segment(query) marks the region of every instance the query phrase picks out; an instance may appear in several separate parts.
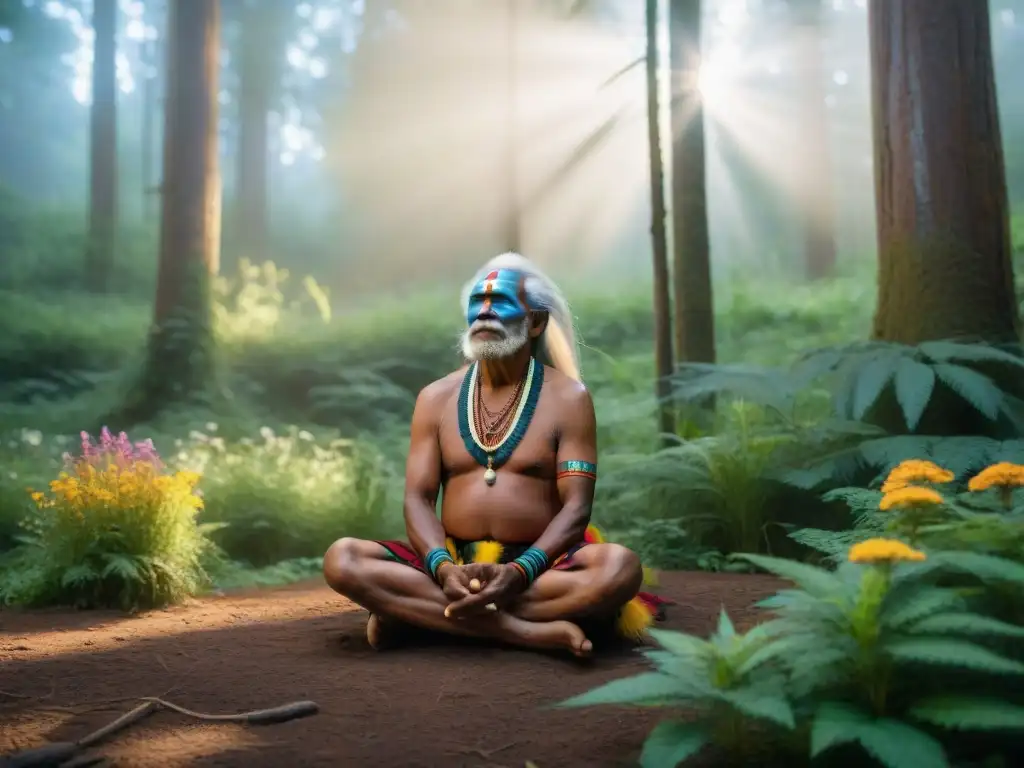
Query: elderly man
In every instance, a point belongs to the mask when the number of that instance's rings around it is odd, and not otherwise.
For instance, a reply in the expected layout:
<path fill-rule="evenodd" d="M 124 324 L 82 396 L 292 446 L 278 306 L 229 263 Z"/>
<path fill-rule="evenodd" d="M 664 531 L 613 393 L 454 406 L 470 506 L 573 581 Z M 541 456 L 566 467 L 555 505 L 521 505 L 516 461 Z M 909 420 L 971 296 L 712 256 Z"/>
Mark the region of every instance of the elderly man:
<path fill-rule="evenodd" d="M 452 634 L 485 637 L 526 647 L 564 649 L 583 657 L 593 649 L 581 626 L 604 620 L 617 621 L 620 632 L 639 639 L 660 609 L 661 600 L 640 592 L 644 572 L 636 554 L 621 546 L 605 542 L 589 524 L 597 471 L 596 422 L 591 397 L 581 382 L 572 322 L 567 304 L 555 285 L 526 258 L 506 253 L 486 265 L 465 289 L 462 304 L 467 324 L 461 347 L 469 365 L 423 388 L 415 403 L 407 464 L 404 509 L 409 543 L 341 538 L 324 556 L 324 579 L 335 590 L 368 610 L 367 639 L 373 647 L 382 647 L 391 627 L 408 624 Z M 440 521 L 435 504 L 443 488 Z"/>

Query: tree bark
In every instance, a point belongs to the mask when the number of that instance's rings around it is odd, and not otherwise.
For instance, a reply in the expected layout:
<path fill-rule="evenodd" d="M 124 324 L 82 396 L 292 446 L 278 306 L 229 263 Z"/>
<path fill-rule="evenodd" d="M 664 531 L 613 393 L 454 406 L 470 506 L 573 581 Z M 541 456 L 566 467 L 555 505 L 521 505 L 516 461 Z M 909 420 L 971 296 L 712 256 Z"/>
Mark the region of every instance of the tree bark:
<path fill-rule="evenodd" d="M 675 433 L 675 417 L 671 399 L 671 377 L 673 370 L 672 330 L 670 296 L 670 277 L 669 273 L 663 162 L 660 132 L 660 116 L 657 73 L 659 62 L 657 41 L 658 23 L 658 0 L 646 0 L 646 36 L 647 44 L 646 61 L 647 113 L 652 221 L 651 227 L 653 262 L 653 300 L 656 383 L 655 393 L 658 403 L 660 433 L 665 437 Z"/>
<path fill-rule="evenodd" d="M 677 363 L 697 362 L 714 363 L 716 357 L 709 238 L 707 213 L 703 109 L 698 88 L 698 80 L 701 56 L 701 0 L 669 0 L 670 63 L 674 78 L 671 103 L 672 165 L 673 273 L 675 348 Z"/>
<path fill-rule="evenodd" d="M 805 276 L 812 281 L 834 276 L 836 264 L 836 241 L 832 158 L 825 84 L 826 72 L 823 50 L 822 0 L 803 0 L 792 6 L 795 14 L 797 41 L 797 71 L 800 77 L 799 90 L 802 103 L 801 118 L 798 123 L 800 162 L 800 213 L 802 218 Z"/>
<path fill-rule="evenodd" d="M 283 22 L 281 10 L 290 7 L 276 0 L 263 0 L 255 3 L 244 3 L 241 7 L 242 38 L 241 45 L 239 103 L 239 146 L 236 171 L 236 201 L 234 222 L 235 246 L 232 251 L 253 262 L 260 263 L 268 257 L 269 222 L 268 205 L 268 191 L 269 137 L 268 120 L 278 63 L 279 43 L 278 31 Z"/>
<path fill-rule="evenodd" d="M 220 233 L 220 189 L 218 165 L 218 89 L 220 38 L 220 0 L 186 0 L 169 3 L 166 120 L 164 135 L 164 168 L 158 280 L 147 362 L 136 416 L 152 413 L 170 401 L 180 400 L 206 388 L 213 370 L 212 314 L 210 300 L 210 278 L 217 268 Z"/>
<path fill-rule="evenodd" d="M 117 119 L 116 42 L 117 0 L 94 0 L 92 19 L 94 34 L 92 80 L 92 102 L 90 110 L 90 193 L 89 224 L 85 260 L 85 285 L 90 290 L 97 293 L 107 292 L 115 260 L 118 185 L 117 146 Z"/>
<path fill-rule="evenodd" d="M 988 2 L 957 0 L 871 0 L 869 13 L 879 257 L 878 298 L 873 337 L 912 345 L 928 340 L 955 338 L 1000 342 L 1017 340 L 1019 324 L 1013 280 L 1005 171 L 994 80 Z"/>

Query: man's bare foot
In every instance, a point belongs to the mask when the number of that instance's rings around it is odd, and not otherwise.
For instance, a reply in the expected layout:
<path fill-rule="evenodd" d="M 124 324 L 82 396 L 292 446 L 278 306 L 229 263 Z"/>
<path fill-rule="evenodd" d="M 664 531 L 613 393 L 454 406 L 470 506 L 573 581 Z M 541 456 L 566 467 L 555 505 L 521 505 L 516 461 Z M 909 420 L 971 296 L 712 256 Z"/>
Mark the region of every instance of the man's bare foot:
<path fill-rule="evenodd" d="M 537 647 L 563 650 L 568 650 L 577 657 L 588 657 L 592 650 L 592 643 L 588 640 L 580 627 L 568 621 L 534 622 L 527 622 L 519 620 L 522 624 L 514 627 L 513 631 L 523 639 L 527 645 Z"/>
<path fill-rule="evenodd" d="M 369 645 L 375 650 L 382 650 L 395 645 L 397 640 L 398 622 L 388 618 L 382 617 L 378 614 L 371 613 L 368 618 L 366 628 L 366 638 Z"/>

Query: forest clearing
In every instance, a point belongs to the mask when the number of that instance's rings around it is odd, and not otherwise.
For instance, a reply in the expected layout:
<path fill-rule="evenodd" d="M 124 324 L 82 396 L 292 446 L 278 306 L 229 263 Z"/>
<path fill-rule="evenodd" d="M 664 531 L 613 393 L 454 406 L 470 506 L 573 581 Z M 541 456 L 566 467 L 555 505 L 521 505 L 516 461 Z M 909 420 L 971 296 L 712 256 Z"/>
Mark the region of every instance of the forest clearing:
<path fill-rule="evenodd" d="M 910 768 L 1007 768 L 1020 762 L 1024 738 L 1024 361 L 1020 323 L 1024 225 L 1024 0 L 54 0 L 0 3 L 0 766 L 481 766 L 510 768 L 761 765 Z"/>
<path fill-rule="evenodd" d="M 544 709 L 565 696 L 642 666 L 635 653 L 614 652 L 578 667 L 559 657 L 502 649 L 433 643 L 383 656 L 365 643 L 365 612 L 339 602 L 322 583 L 304 583 L 285 588 L 214 598 L 132 619 L 104 612 L 98 615 L 42 613 L 6 619 L 0 642 L 0 714 L 4 722 L 0 752 L 81 737 L 135 706 L 129 697 L 159 695 L 200 711 L 260 709 L 304 698 L 320 704 L 320 714 L 288 724 L 260 727 L 192 722 L 174 713 L 159 713 L 95 750 L 120 765 L 315 766 L 325 765 L 491 766 L 632 765 L 634 746 L 653 723 L 613 709 L 590 721 Z M 698 573 L 668 576 L 663 591 L 679 603 L 671 627 L 704 635 L 723 603 L 742 624 L 752 620 L 749 604 L 767 594 L 776 582 L 765 577 Z"/>

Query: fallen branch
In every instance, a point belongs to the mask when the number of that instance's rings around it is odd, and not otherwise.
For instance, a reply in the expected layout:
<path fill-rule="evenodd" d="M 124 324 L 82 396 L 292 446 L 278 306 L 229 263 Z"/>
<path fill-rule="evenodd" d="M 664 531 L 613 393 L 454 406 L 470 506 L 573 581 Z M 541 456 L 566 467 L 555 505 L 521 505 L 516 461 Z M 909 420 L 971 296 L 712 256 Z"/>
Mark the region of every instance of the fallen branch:
<path fill-rule="evenodd" d="M 156 697 L 135 698 L 144 703 L 101 728 L 74 742 L 59 742 L 10 754 L 0 759 L 0 768 L 56 768 L 67 765 L 68 761 L 78 757 L 79 753 L 95 745 L 119 731 L 141 720 L 162 707 L 202 721 L 213 722 L 238 722 L 254 725 L 279 723 L 316 714 L 319 710 L 318 705 L 311 701 L 299 701 L 272 708 L 232 714 L 207 714 L 193 711 Z M 79 765 L 96 763 L 75 759 L 75 763 Z"/>

